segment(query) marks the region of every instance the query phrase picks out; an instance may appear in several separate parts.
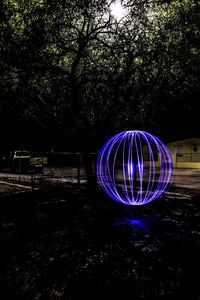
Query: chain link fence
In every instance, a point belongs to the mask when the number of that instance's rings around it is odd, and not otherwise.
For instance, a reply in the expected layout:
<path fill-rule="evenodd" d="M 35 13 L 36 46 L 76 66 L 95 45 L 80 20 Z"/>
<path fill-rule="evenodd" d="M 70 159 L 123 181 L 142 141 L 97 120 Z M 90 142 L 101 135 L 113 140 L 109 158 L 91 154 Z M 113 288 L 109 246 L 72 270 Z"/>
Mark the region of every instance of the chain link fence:
<path fill-rule="evenodd" d="M 30 154 L 29 160 L 28 158 L 22 156 L 17 158 L 14 163 L 11 161 L 0 163 L 0 194 L 3 193 L 27 191 L 54 186 L 79 185 L 83 185 L 96 176 L 96 153 L 83 153 L 75 152 L 77 153 L 65 152 L 42 152 L 44 153 L 35 152 Z M 175 169 L 174 179 L 173 184 L 179 186 L 179 185 L 192 186 L 199 189 L 199 170 L 190 170 L 180 169 L 182 170 Z M 181 156 L 177 156 L 177 161 L 181 162 L 200 162 L 200 158 L 199 154 L 184 154 Z"/>
<path fill-rule="evenodd" d="M 1 165 L 0 176 L 0 192 L 28 190 L 33 190 L 48 185 L 62 185 L 77 184 L 79 185 L 86 184 L 89 177 L 95 176 L 96 157 L 96 153 L 82 153 L 78 152 L 74 153 L 68 152 L 45 152 L 41 153 L 37 152 L 32 152 L 29 159 L 27 161 L 27 157 L 19 156 L 14 163 L 11 160 L 8 164 Z"/>
<path fill-rule="evenodd" d="M 183 153 L 179 154 L 176 154 L 176 161 L 179 162 L 200 162 L 200 153 Z"/>

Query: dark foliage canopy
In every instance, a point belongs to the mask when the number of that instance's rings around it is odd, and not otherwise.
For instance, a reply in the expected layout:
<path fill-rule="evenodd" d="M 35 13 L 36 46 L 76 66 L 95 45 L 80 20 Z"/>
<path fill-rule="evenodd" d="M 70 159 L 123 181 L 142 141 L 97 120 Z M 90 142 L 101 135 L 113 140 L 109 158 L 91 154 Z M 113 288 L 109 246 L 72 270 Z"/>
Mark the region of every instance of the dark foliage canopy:
<path fill-rule="evenodd" d="M 199 101 L 200 43 L 200 2 L 196 0 L 134 0 L 120 1 L 126 13 L 121 20 L 116 19 L 111 8 L 114 1 L 98 0 L 84 1 L 74 0 L 1 0 L 0 5 L 0 106 L 1 148 L 22 147 L 48 150 L 52 149 L 90 151 L 96 150 L 111 134 L 128 129 L 143 129 L 153 133 L 165 141 L 178 138 L 198 136 L 199 111 L 198 106 Z"/>

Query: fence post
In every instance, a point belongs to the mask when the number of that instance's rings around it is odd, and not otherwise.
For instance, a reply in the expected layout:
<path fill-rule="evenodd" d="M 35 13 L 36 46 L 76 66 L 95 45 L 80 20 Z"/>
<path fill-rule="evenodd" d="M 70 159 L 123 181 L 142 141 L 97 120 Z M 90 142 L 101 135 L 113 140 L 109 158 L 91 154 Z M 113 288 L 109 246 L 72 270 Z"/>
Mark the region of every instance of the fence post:
<path fill-rule="evenodd" d="M 34 167 L 32 167 L 31 178 L 32 188 L 32 192 L 34 190 L 35 186 L 35 178 Z"/>
<path fill-rule="evenodd" d="M 18 170 L 19 178 L 19 184 L 21 181 L 21 156 L 19 156 Z"/>
<path fill-rule="evenodd" d="M 172 155 L 173 161 L 173 167 L 176 168 L 177 164 L 177 153 L 173 153 Z"/>
<path fill-rule="evenodd" d="M 42 154 L 42 170 L 41 177 L 42 175 L 42 180 L 41 181 L 43 186 L 44 172 L 44 163 L 43 152 Z"/>
<path fill-rule="evenodd" d="M 79 153 L 78 155 L 78 159 L 77 174 L 77 181 L 79 187 L 80 185 L 80 169 L 81 157 L 81 153 Z"/>

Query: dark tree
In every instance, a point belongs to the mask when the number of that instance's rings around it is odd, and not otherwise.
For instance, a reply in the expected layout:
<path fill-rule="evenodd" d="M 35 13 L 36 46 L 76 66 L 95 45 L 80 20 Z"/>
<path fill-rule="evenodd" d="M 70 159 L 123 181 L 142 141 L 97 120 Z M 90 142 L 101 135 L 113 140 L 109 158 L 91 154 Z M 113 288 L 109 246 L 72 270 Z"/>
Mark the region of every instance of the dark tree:
<path fill-rule="evenodd" d="M 198 128 L 199 76 L 199 2 L 194 0 L 173 0 L 169 1 L 147 0 L 140 1 L 136 0 L 121 1 L 126 10 L 126 16 L 121 20 L 116 20 L 112 14 L 111 6 L 113 1 L 98 0 L 94 1 L 28 0 L 2 0 L 0 6 L 1 29 L 0 34 L 1 55 L 0 60 L 1 73 L 0 90 L 0 119 L 2 131 L 2 143 L 5 148 L 23 145 L 32 148 L 54 149 L 63 150 L 96 151 L 109 136 L 122 130 L 140 128 L 170 139 L 198 134 Z"/>

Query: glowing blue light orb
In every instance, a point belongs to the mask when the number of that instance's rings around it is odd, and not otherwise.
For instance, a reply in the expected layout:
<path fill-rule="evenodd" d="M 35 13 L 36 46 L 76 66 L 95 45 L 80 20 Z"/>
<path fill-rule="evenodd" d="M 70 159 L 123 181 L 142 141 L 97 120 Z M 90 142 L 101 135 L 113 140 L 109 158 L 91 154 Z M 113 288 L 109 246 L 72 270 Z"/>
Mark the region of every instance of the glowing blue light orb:
<path fill-rule="evenodd" d="M 165 145 L 156 137 L 146 132 L 135 130 L 133 131 L 124 131 L 112 137 L 104 144 L 99 153 L 97 159 L 97 174 L 98 182 L 106 193 L 113 199 L 124 204 L 131 205 L 142 205 L 150 202 L 161 196 L 169 185 L 172 174 L 172 167 L 173 163 L 171 154 Z"/>

